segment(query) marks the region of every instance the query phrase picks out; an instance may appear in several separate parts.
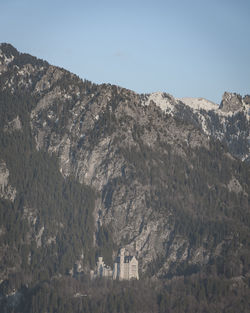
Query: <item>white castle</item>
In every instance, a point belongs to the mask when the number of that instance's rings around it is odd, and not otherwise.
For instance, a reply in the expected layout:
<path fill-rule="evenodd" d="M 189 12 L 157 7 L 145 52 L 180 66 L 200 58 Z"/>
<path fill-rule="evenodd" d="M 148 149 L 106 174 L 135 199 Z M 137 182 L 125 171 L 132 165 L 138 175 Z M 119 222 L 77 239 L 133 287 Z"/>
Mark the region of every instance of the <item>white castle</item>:
<path fill-rule="evenodd" d="M 96 270 L 91 272 L 91 275 L 93 278 L 98 277 L 104 277 L 111 278 L 114 280 L 119 279 L 117 280 L 122 280 L 139 279 L 138 268 L 138 260 L 134 257 L 136 256 L 131 256 L 126 253 L 126 256 L 125 254 L 125 250 L 123 247 L 120 251 L 120 253 L 116 259 L 116 261 L 114 264 L 113 270 L 103 262 L 103 258 L 99 256 L 97 263 Z"/>

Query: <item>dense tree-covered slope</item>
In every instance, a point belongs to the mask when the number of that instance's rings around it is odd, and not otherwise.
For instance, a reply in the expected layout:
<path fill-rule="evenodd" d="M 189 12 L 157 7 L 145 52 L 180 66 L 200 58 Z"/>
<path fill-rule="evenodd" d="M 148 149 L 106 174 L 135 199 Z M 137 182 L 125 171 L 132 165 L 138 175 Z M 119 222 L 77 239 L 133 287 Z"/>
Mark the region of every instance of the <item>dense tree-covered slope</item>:
<path fill-rule="evenodd" d="M 139 95 L 129 90 L 106 84 L 98 85 L 82 80 L 70 73 L 26 54 L 22 54 L 10 45 L 3 43 L 0 48 L 0 303 L 6 312 L 148 312 L 172 312 L 234 312 L 236 307 L 240 307 L 240 312 L 247 312 L 250 281 L 250 270 L 249 147 L 249 96 L 243 97 L 225 92 L 220 108 L 203 99 L 176 99 L 167 94 Z M 88 280 L 89 271 L 94 265 L 96 256 L 102 254 L 106 263 L 111 264 L 117 251 L 122 245 L 139 258 L 140 278 L 147 281 L 148 287 L 142 287 L 144 283 L 92 282 Z M 149 281 L 152 277 L 157 279 L 154 283 Z"/>

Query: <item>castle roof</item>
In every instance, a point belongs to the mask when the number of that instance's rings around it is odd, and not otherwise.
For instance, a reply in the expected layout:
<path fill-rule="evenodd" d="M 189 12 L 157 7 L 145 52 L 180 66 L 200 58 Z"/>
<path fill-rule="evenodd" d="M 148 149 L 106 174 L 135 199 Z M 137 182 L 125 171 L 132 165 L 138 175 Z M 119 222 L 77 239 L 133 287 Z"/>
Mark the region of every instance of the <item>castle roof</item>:
<path fill-rule="evenodd" d="M 133 256 L 124 256 L 124 258 L 123 262 L 125 263 L 129 263 L 133 258 Z M 120 257 L 119 255 L 116 259 L 116 263 L 120 263 Z"/>
<path fill-rule="evenodd" d="M 133 256 L 125 256 L 124 259 L 124 263 L 128 263 L 132 260 Z"/>

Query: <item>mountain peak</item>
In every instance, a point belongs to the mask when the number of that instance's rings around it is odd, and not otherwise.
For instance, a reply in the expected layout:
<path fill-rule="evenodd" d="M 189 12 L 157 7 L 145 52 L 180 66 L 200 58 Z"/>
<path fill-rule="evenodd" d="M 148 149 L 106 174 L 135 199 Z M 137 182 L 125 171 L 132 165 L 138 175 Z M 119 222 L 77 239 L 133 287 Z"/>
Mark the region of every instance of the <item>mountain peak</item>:
<path fill-rule="evenodd" d="M 0 43 L 0 54 L 4 54 L 7 57 L 14 56 L 14 57 L 19 55 L 19 53 L 17 49 L 10 44 L 8 43 Z"/>
<path fill-rule="evenodd" d="M 220 106 L 220 110 L 227 113 L 230 112 L 234 112 L 242 108 L 243 105 L 242 98 L 239 94 L 227 92 L 224 92 Z"/>
<path fill-rule="evenodd" d="M 39 66 L 50 65 L 46 61 L 39 59 L 29 54 L 20 52 L 14 47 L 11 44 L 7 43 L 0 43 L 0 72 L 5 72 L 7 69 L 7 67 L 10 62 L 14 62 L 13 64 L 18 66 L 22 66 L 26 64 L 30 64 L 34 66 Z"/>

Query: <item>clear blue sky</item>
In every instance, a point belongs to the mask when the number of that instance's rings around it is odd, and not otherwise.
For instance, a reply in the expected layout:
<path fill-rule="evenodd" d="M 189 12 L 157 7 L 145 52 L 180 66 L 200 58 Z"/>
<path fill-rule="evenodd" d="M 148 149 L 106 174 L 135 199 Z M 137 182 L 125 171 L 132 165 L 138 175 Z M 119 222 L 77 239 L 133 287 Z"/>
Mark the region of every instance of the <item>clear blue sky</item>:
<path fill-rule="evenodd" d="M 230 91 L 242 94 L 250 94 L 250 0 L 188 0 L 143 1 L 119 0 L 90 0 L 84 1 L 70 0 L 0 0 L 0 42 L 9 42 L 22 52 L 26 52 L 48 61 L 52 64 L 63 67 L 75 73 L 81 77 L 99 83 L 105 82 L 119 85 L 133 90 L 140 93 L 149 93 L 155 91 L 165 91 L 177 97 L 191 96 L 196 97 L 203 97 L 219 103 L 224 91 Z"/>

